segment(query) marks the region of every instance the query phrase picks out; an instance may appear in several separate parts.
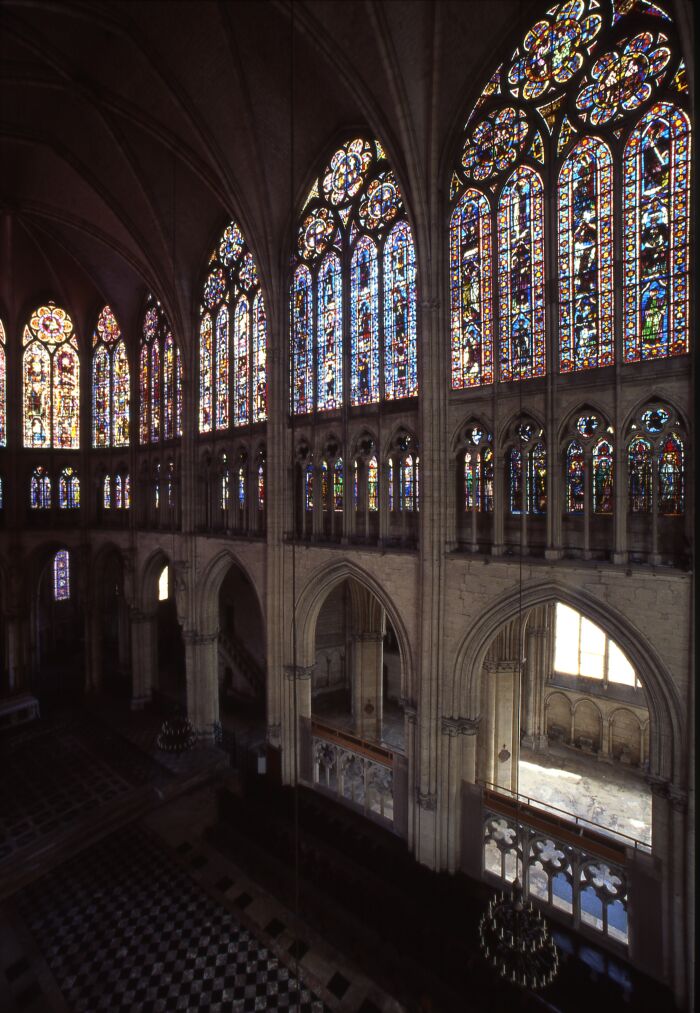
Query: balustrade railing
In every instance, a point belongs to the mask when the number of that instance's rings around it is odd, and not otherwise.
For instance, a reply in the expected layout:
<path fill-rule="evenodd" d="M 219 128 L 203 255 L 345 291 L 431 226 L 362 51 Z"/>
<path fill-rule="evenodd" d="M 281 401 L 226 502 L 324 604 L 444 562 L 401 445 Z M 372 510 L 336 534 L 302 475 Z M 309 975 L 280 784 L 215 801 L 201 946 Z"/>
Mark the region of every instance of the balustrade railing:
<path fill-rule="evenodd" d="M 329 727 L 313 720 L 311 728 L 312 734 L 313 778 L 314 786 L 330 793 L 368 815 L 393 824 L 394 816 L 394 755 L 392 751 L 347 732 Z"/>

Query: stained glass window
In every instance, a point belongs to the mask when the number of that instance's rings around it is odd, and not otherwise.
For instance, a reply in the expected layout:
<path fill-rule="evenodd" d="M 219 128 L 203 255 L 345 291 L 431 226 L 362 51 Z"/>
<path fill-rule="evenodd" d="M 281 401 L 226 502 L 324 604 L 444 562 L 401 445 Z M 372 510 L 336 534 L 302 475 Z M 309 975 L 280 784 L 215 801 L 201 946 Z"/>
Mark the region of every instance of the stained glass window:
<path fill-rule="evenodd" d="M 630 511 L 636 513 L 642 512 L 646 513 L 651 511 L 652 458 L 652 449 L 650 443 L 642 438 L 635 438 L 630 443 L 628 449 L 628 484 L 629 506 Z"/>
<path fill-rule="evenodd" d="M 379 310 L 378 265 L 376 246 L 371 238 L 364 236 L 358 242 L 353 255 L 351 269 L 351 403 L 355 405 L 376 402 L 379 397 Z"/>
<path fill-rule="evenodd" d="M 419 464 L 417 456 L 414 461 L 414 456 L 410 454 L 401 459 L 401 473 L 400 477 L 401 483 L 400 509 L 410 511 L 418 510 L 418 468 Z"/>
<path fill-rule="evenodd" d="M 690 130 L 688 118 L 680 109 L 660 101 L 644 114 L 627 142 L 624 158 L 624 359 L 628 362 L 683 354 L 688 351 L 688 258 L 690 171 Z"/>
<path fill-rule="evenodd" d="M 395 492 L 394 485 L 395 481 L 394 462 L 391 457 L 388 462 L 388 507 L 389 511 L 394 511 L 395 507 Z"/>
<path fill-rule="evenodd" d="M 478 511 L 491 512 L 493 503 L 493 454 L 490 446 L 480 450 L 469 450 L 464 454 L 465 510 L 475 509 Z"/>
<path fill-rule="evenodd" d="M 72 467 L 66 467 L 61 472 L 59 478 L 59 509 L 77 509 L 80 505 L 80 484 L 78 476 Z"/>
<path fill-rule="evenodd" d="M 334 464 L 333 473 L 333 509 L 338 512 L 343 512 L 344 488 L 344 478 L 343 463 L 342 459 L 338 459 Z"/>
<path fill-rule="evenodd" d="M 378 464 L 376 456 L 372 456 L 368 462 L 367 467 L 367 483 L 368 509 L 373 512 L 378 511 L 379 505 L 379 481 Z"/>
<path fill-rule="evenodd" d="M 200 309 L 199 377 L 200 397 L 199 431 L 203 433 L 266 420 L 266 343 L 267 339 L 265 309 L 256 266 L 239 225 L 232 221 L 224 230 L 217 245 L 210 255 Z"/>
<path fill-rule="evenodd" d="M 221 455 L 219 475 L 219 506 L 222 511 L 226 511 L 229 507 L 230 489 L 230 471 L 227 459 L 227 455 L 225 453 Z"/>
<path fill-rule="evenodd" d="M 141 444 L 170 440 L 182 434 L 181 418 L 182 402 L 181 358 L 165 313 L 160 304 L 149 294 L 143 320 L 141 348 L 139 360 L 139 387 L 140 397 L 139 420 L 139 436 Z"/>
<path fill-rule="evenodd" d="M 237 502 L 239 510 L 243 512 L 245 508 L 246 498 L 246 470 L 244 464 L 240 464 L 237 473 Z"/>
<path fill-rule="evenodd" d="M 659 512 L 663 514 L 682 514 L 684 510 L 684 450 L 682 441 L 677 434 L 672 434 L 664 440 L 659 454 L 658 467 L 658 496 Z"/>
<path fill-rule="evenodd" d="M 111 509 L 112 501 L 112 483 L 110 475 L 105 475 L 103 481 L 103 509 Z M 116 501 L 115 504 L 115 509 L 116 508 Z"/>
<path fill-rule="evenodd" d="M 304 472 L 305 492 L 305 509 L 308 511 L 312 511 L 314 502 L 314 466 L 310 462 L 306 467 Z"/>
<path fill-rule="evenodd" d="M 265 465 L 262 459 L 258 465 L 257 474 L 257 504 L 260 511 L 264 510 L 265 502 Z"/>
<path fill-rule="evenodd" d="M 566 458 L 566 509 L 568 513 L 583 513 L 585 501 L 585 466 L 583 446 L 576 440 L 572 440 L 567 447 Z"/>
<path fill-rule="evenodd" d="M 123 485 L 123 509 L 129 509 L 131 504 L 130 493 L 130 477 L 128 473 L 124 476 Z"/>
<path fill-rule="evenodd" d="M 491 233 L 491 213 L 488 198 L 475 190 L 468 190 L 460 200 L 452 215 L 450 230 L 451 349 L 452 365 L 452 387 L 456 389 L 493 382 L 493 343 Z"/>
<path fill-rule="evenodd" d="M 0 319 L 0 446 L 6 446 L 6 427 L 7 423 L 6 419 L 7 389 L 5 338 L 5 333 L 2 321 Z"/>
<path fill-rule="evenodd" d="M 54 555 L 53 566 L 53 595 L 55 601 L 62 601 L 70 599 L 70 571 L 69 552 L 66 550 L 60 550 Z"/>
<path fill-rule="evenodd" d="M 166 468 L 166 481 L 167 503 L 168 507 L 172 509 L 176 506 L 175 485 L 175 476 L 174 461 L 168 460 Z"/>
<path fill-rule="evenodd" d="M 36 448 L 78 449 L 80 442 L 80 367 L 77 340 L 70 315 L 50 301 L 33 312 L 23 334 L 23 391 L 24 447 Z"/>
<path fill-rule="evenodd" d="M 503 189 L 498 209 L 499 276 L 501 280 L 499 305 L 500 321 L 500 367 L 502 380 L 524 379 L 545 375 L 545 328 L 543 215 L 544 211 L 542 182 L 538 174 L 526 166 L 522 166 L 513 173 Z"/>
<path fill-rule="evenodd" d="M 126 345 L 114 314 L 109 306 L 105 306 L 99 315 L 93 339 L 92 415 L 93 419 L 93 446 L 97 448 L 114 446 L 121 447 L 129 445 L 130 430 L 129 426 L 130 402 L 130 375 Z"/>
<path fill-rule="evenodd" d="M 30 484 L 30 505 L 32 509 L 50 509 L 52 496 L 51 484 L 51 480 L 43 466 L 38 466 L 33 469 Z"/>
<path fill-rule="evenodd" d="M 528 466 L 528 509 L 531 514 L 546 514 L 547 506 L 546 479 L 546 450 L 544 444 L 538 443 L 530 450 Z"/>
<path fill-rule="evenodd" d="M 562 372 L 608 365 L 613 363 L 613 246 L 612 223 L 612 158 L 608 146 L 596 138 L 584 137 L 566 158 L 559 177 L 558 218 L 560 298 L 559 302 L 560 368 Z"/>
<path fill-rule="evenodd" d="M 317 279 L 317 372 L 316 405 L 319 410 L 338 408 L 342 402 L 343 383 L 342 304 L 342 278 L 339 258 L 334 253 L 329 253 L 323 258 Z"/>
<path fill-rule="evenodd" d="M 114 479 L 114 508 L 118 510 L 123 508 L 124 504 L 123 489 L 123 482 L 121 474 L 117 473 Z M 107 494 L 107 490 L 106 479 L 105 480 L 105 494 Z M 107 502 L 105 500 L 105 506 L 107 506 Z"/>
<path fill-rule="evenodd" d="M 291 298 L 292 340 L 291 350 L 292 410 L 294 414 L 305 414 L 311 411 L 313 406 L 313 297 L 311 272 L 303 263 L 297 269 L 294 275 Z"/>
<path fill-rule="evenodd" d="M 611 444 L 606 439 L 602 439 L 594 446 L 592 455 L 593 467 L 593 513 L 608 514 L 613 512 L 613 452 Z"/>
<path fill-rule="evenodd" d="M 298 226 L 296 259 L 290 293 L 291 343 L 291 411 L 296 414 L 335 409 L 346 403 L 361 405 L 413 396 L 418 393 L 416 338 L 416 280 L 414 244 L 400 189 L 380 143 L 357 137 L 340 147 L 309 191 Z M 349 360 L 349 376 L 345 378 L 342 365 Z M 344 298 L 350 313 L 342 312 Z"/>
<path fill-rule="evenodd" d="M 329 490 L 329 485 L 328 464 L 324 459 L 321 466 L 321 506 L 324 511 L 330 509 Z"/>
<path fill-rule="evenodd" d="M 508 483 L 510 512 L 513 514 L 520 514 L 522 509 L 522 498 L 523 494 L 522 483 L 523 479 L 522 470 L 522 452 L 513 446 L 509 451 L 507 456 L 508 466 Z"/>

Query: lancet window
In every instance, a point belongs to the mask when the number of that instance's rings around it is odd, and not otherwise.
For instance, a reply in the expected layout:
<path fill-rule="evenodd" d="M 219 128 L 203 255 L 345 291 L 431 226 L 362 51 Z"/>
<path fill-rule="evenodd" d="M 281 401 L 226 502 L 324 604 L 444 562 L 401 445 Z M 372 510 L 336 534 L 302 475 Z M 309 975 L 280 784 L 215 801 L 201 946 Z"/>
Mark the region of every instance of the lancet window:
<path fill-rule="evenodd" d="M 142 445 L 170 440 L 182 436 L 182 367 L 180 351 L 175 341 L 166 315 L 161 305 L 153 296 L 149 294 L 143 319 L 139 361 L 139 441 Z"/>

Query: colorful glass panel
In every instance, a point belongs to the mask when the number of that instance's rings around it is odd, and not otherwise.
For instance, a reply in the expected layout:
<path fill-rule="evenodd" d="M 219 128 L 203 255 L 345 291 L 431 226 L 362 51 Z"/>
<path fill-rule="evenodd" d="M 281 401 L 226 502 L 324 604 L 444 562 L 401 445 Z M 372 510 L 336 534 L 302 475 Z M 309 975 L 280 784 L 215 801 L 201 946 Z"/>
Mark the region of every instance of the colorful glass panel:
<path fill-rule="evenodd" d="M 111 509 L 112 503 L 112 483 L 109 475 L 105 475 L 103 481 L 103 508 L 107 510 Z M 121 501 L 121 481 L 118 475 L 115 478 L 115 509 L 119 508 L 122 502 L 117 503 L 117 479 L 119 479 L 119 501 Z"/>
<path fill-rule="evenodd" d="M 401 460 L 401 489 L 400 508 L 408 511 L 413 511 L 415 504 L 415 467 L 412 455 L 408 455 Z"/>
<path fill-rule="evenodd" d="M 578 441 L 571 441 L 568 446 L 566 454 L 566 509 L 568 513 L 583 513 L 585 501 L 585 465 L 583 448 Z"/>
<path fill-rule="evenodd" d="M 249 305 L 247 297 L 243 295 L 239 298 L 234 314 L 233 343 L 233 425 L 243 425 L 249 422 L 249 398 L 248 394 L 249 362 L 250 326 L 249 315 Z"/>
<path fill-rule="evenodd" d="M 131 504 L 130 495 L 130 477 L 128 473 L 124 478 L 124 509 L 129 509 Z"/>
<path fill-rule="evenodd" d="M 583 120 L 587 118 L 592 126 L 597 127 L 617 119 L 629 112 L 637 109 L 651 97 L 653 90 L 662 80 L 671 56 L 670 49 L 665 45 L 659 45 L 653 33 L 645 31 L 628 40 L 623 40 L 616 49 L 604 54 L 594 63 L 590 73 L 591 82 L 579 92 L 576 103 Z"/>
<path fill-rule="evenodd" d="M 139 437 L 141 445 L 147 443 L 149 430 L 148 421 L 148 409 L 149 405 L 148 396 L 149 385 L 148 380 L 149 348 L 144 344 L 141 348 L 140 354 L 139 373 Z"/>
<path fill-rule="evenodd" d="M 329 166 L 323 176 L 323 192 L 325 197 L 330 200 L 333 205 L 338 206 L 356 195 L 362 186 L 364 176 L 372 161 L 373 156 L 370 141 L 358 138 L 349 142 L 335 152 L 331 159 Z"/>
<path fill-rule="evenodd" d="M 114 509 L 122 509 L 124 506 L 124 498 L 123 493 L 124 483 L 121 474 L 117 473 L 114 479 L 113 490 L 114 488 Z"/>
<path fill-rule="evenodd" d="M 53 566 L 53 596 L 55 601 L 62 601 L 70 599 L 70 571 L 69 554 L 67 550 L 60 550 L 54 555 Z"/>
<path fill-rule="evenodd" d="M 112 353 L 112 431 L 113 447 L 125 447 L 129 445 L 130 439 L 130 374 L 127 349 L 124 341 L 120 341 Z"/>
<path fill-rule="evenodd" d="M 564 372 L 610 365 L 613 361 L 613 259 L 612 210 L 612 157 L 606 144 L 596 138 L 586 137 L 575 146 L 564 163 L 559 177 L 558 214 L 560 299 L 559 304 L 560 370 Z"/>
<path fill-rule="evenodd" d="M 579 417 L 576 423 L 576 428 L 581 435 L 586 438 L 590 438 L 596 431 L 599 427 L 599 419 L 594 415 L 588 415 Z"/>
<path fill-rule="evenodd" d="M 402 221 L 394 227 L 388 237 L 384 250 L 384 352 L 385 398 L 391 400 L 414 396 L 418 394 L 416 339 L 416 311 L 415 262 L 414 246 L 408 222 Z"/>
<path fill-rule="evenodd" d="M 649 442 L 641 438 L 635 438 L 630 443 L 628 449 L 628 486 L 629 508 L 632 513 L 648 513 L 651 509 L 652 461 L 652 449 Z"/>
<path fill-rule="evenodd" d="M 457 389 L 493 382 L 493 342 L 491 236 L 491 219 L 489 203 L 485 196 L 474 190 L 467 190 L 452 214 L 450 229 L 451 344 L 452 356 L 452 388 Z"/>
<path fill-rule="evenodd" d="M 664 440 L 659 454 L 658 469 L 658 507 L 660 514 L 679 515 L 684 512 L 684 452 L 683 443 L 677 434 L 672 434 Z"/>
<path fill-rule="evenodd" d="M 71 319 L 64 310 L 50 302 L 35 310 L 24 332 L 23 379 L 24 447 L 53 447 L 59 449 L 79 449 L 80 369 L 77 343 Z"/>
<path fill-rule="evenodd" d="M 337 512 L 343 512 L 344 485 L 344 478 L 343 463 L 342 459 L 338 459 L 335 463 L 333 470 L 333 509 Z"/>
<path fill-rule="evenodd" d="M 174 424 L 176 407 L 175 400 L 176 376 L 176 357 L 175 344 L 171 333 L 167 333 L 164 344 L 163 383 L 163 437 L 167 440 L 172 439 L 175 434 Z"/>
<path fill-rule="evenodd" d="M 538 21 L 528 31 L 523 39 L 522 52 L 516 50 L 516 57 L 508 72 L 508 81 L 513 95 L 532 100 L 559 86 L 567 84 L 582 67 L 584 60 L 603 24 L 603 18 L 598 10 L 591 14 L 591 9 L 599 5 L 593 0 L 567 0 L 549 9 L 547 18 Z"/>
<path fill-rule="evenodd" d="M 265 421 L 267 417 L 266 362 L 267 334 L 267 322 L 263 296 L 259 292 L 255 297 L 253 304 L 253 370 L 252 374 L 253 392 L 253 422 Z"/>
<path fill-rule="evenodd" d="M 525 150 L 530 130 L 525 112 L 511 107 L 507 107 L 491 113 L 477 124 L 464 145 L 462 156 L 462 166 L 467 178 L 482 183 L 511 166 Z"/>
<path fill-rule="evenodd" d="M 317 335 L 317 376 L 316 407 L 321 410 L 338 408 L 342 403 L 343 393 L 342 287 L 341 267 L 339 259 L 333 254 L 328 254 L 322 262 L 317 279 L 317 300 L 318 312 Z"/>
<path fill-rule="evenodd" d="M 38 466 L 33 470 L 30 483 L 30 505 L 32 509 L 51 509 L 51 481 L 46 471 L 42 466 Z"/>
<path fill-rule="evenodd" d="M 499 202 L 498 223 L 500 294 L 500 363 L 502 380 L 525 379 L 545 375 L 545 325 L 543 215 L 543 191 L 540 176 L 527 166 L 520 166 L 505 185 Z"/>
<path fill-rule="evenodd" d="M 246 494 L 246 473 L 244 465 L 239 465 L 237 473 L 237 499 L 238 507 L 241 512 L 245 510 Z"/>
<path fill-rule="evenodd" d="M 464 456 L 464 473 L 465 495 L 464 500 L 465 510 L 470 511 L 474 509 L 481 510 L 481 453 L 478 451 L 467 451 Z"/>
<path fill-rule="evenodd" d="M 292 413 L 297 414 L 305 414 L 311 412 L 313 405 L 313 379 L 312 282 L 310 270 L 305 265 L 300 265 L 295 272 L 291 295 L 292 301 L 291 379 L 292 383 Z"/>
<path fill-rule="evenodd" d="M 175 353 L 175 389 L 174 393 L 175 401 L 175 437 L 182 437 L 183 394 L 182 383 L 182 361 L 180 349 L 176 346 Z"/>
<path fill-rule="evenodd" d="M 305 509 L 308 511 L 312 511 L 314 502 L 314 468 L 312 464 L 308 464 L 305 469 L 304 475 L 305 485 Z"/>
<path fill-rule="evenodd" d="M 161 425 L 161 353 L 159 341 L 156 339 L 151 347 L 150 362 L 150 437 L 152 442 L 160 441 Z"/>
<path fill-rule="evenodd" d="M 599 514 L 609 514 L 613 512 L 613 452 L 612 447 L 608 441 L 603 439 L 598 442 L 593 450 L 593 512 Z"/>
<path fill-rule="evenodd" d="M 403 205 L 399 187 L 391 170 L 386 170 L 368 185 L 366 196 L 359 202 L 358 217 L 362 227 L 371 231 L 377 231 L 389 224 L 395 219 L 402 209 Z"/>
<path fill-rule="evenodd" d="M 80 503 L 80 486 L 78 477 L 75 473 L 73 468 L 67 467 L 62 470 L 59 477 L 59 509 L 74 509 L 79 507 Z"/>
<path fill-rule="evenodd" d="M 212 424 L 212 367 L 213 353 L 212 320 L 210 314 L 206 313 L 200 321 L 199 363 L 199 432 L 211 432 Z"/>
<path fill-rule="evenodd" d="M 545 514 L 547 509 L 546 472 L 546 450 L 544 444 L 538 442 L 529 453 L 528 472 L 528 509 L 531 514 Z"/>
<path fill-rule="evenodd" d="M 258 465 L 257 476 L 257 499 L 258 509 L 262 511 L 265 505 L 265 470 L 264 463 L 262 462 Z"/>
<path fill-rule="evenodd" d="M 395 476 L 393 459 L 390 458 L 388 462 L 388 508 L 391 513 L 395 508 Z"/>
<path fill-rule="evenodd" d="M 671 105 L 661 102 L 653 106 L 642 118 L 627 142 L 624 159 L 624 358 L 627 362 L 679 355 L 688 351 L 688 260 L 690 169 L 690 127 L 686 115 Z"/>
<path fill-rule="evenodd" d="M 96 350 L 93 357 L 93 447 L 110 447 L 111 441 L 110 394 L 110 360 L 108 351 L 104 345 L 100 345 Z"/>
<path fill-rule="evenodd" d="M 521 451 L 514 447 L 509 450 L 507 457 L 508 465 L 508 479 L 509 505 L 511 514 L 520 514 L 523 506 L 523 478 L 522 455 Z"/>
<path fill-rule="evenodd" d="M 367 485 L 368 507 L 369 511 L 374 512 L 378 511 L 379 505 L 379 475 L 377 458 L 373 455 L 368 462 L 367 467 Z"/>
<path fill-rule="evenodd" d="M 351 269 L 351 403 L 355 405 L 372 403 L 379 399 L 379 323 L 378 262 L 376 246 L 369 237 L 363 236 L 358 242 L 352 258 Z"/>
<path fill-rule="evenodd" d="M 336 226 L 334 215 L 328 208 L 321 207 L 306 216 L 299 230 L 297 244 L 299 253 L 304 260 L 312 262 L 324 253 L 332 242 Z"/>
<path fill-rule="evenodd" d="M 229 320 L 228 307 L 224 304 L 219 311 L 216 321 L 216 350 L 215 373 L 216 401 L 216 428 L 219 430 L 227 428 L 229 423 Z"/>

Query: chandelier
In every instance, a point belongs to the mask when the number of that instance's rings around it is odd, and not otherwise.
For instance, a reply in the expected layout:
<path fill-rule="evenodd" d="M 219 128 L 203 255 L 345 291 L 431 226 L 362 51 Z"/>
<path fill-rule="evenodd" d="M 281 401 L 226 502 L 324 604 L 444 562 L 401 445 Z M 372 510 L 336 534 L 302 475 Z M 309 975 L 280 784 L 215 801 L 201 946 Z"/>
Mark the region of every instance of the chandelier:
<path fill-rule="evenodd" d="M 479 924 L 480 945 L 484 956 L 502 978 L 521 987 L 533 990 L 545 987 L 552 981 L 558 970 L 558 953 L 545 921 L 530 901 L 527 905 L 523 900 L 522 887 L 516 877 L 510 895 L 500 892 L 490 902 Z"/>

